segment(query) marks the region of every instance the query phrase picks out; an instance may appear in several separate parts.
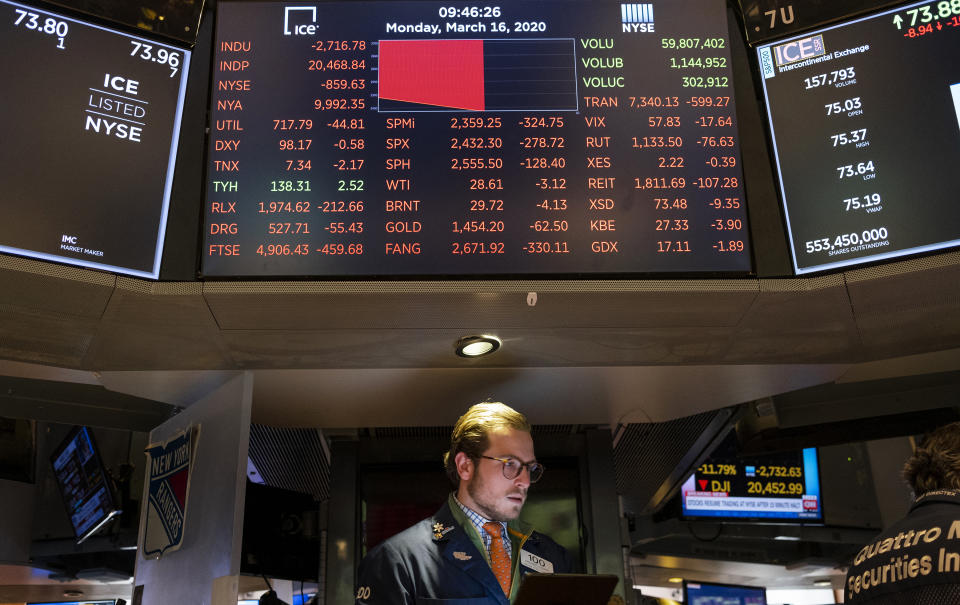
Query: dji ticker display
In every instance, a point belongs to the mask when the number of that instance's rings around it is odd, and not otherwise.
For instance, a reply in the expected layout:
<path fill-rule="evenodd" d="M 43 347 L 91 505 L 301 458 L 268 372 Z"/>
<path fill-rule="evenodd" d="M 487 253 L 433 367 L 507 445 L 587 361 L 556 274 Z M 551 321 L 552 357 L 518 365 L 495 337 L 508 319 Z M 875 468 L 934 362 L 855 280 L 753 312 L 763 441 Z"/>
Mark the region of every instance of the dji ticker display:
<path fill-rule="evenodd" d="M 735 439 L 728 438 L 681 486 L 683 516 L 736 519 L 820 520 L 823 516 L 816 448 L 772 454 L 740 456 L 737 451 Z"/>
<path fill-rule="evenodd" d="M 0 158 L 0 251 L 145 277 L 158 275 L 189 56 L 187 51 L 21 4 L 0 0 L 0 77 L 3 81 Z"/>
<path fill-rule="evenodd" d="M 940 0 L 913 4 L 757 48 L 796 273 L 808 273 L 960 245 L 960 197 L 954 178 L 960 163 L 960 16 L 960 0 Z"/>
<path fill-rule="evenodd" d="M 209 276 L 488 275 L 677 272 L 748 272 L 751 267 L 734 105 L 726 7 L 721 0 L 668 0 L 639 4 L 565 0 L 554 2 L 519 1 L 456 6 L 434 2 L 223 3 L 218 4 L 202 273 Z"/>

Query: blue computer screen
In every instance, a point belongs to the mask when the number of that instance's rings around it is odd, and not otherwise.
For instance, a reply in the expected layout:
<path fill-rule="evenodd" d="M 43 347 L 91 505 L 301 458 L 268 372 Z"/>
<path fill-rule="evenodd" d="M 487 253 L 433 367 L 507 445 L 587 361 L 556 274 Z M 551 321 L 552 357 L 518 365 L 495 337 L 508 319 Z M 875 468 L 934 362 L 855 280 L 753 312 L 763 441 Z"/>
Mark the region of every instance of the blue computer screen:
<path fill-rule="evenodd" d="M 112 600 L 78 601 L 49 602 L 37 603 L 28 603 L 25 605 L 116 605 L 116 601 L 111 599 Z"/>
<path fill-rule="evenodd" d="M 754 587 L 693 582 L 684 582 L 684 604 L 689 605 L 767 605 L 765 589 L 761 587 Z"/>
<path fill-rule="evenodd" d="M 99 455 L 93 436 L 87 427 L 76 427 L 61 444 L 51 459 L 56 479 L 61 491 L 68 514 L 77 538 L 82 541 L 91 535 L 105 523 L 120 512 L 114 502 L 107 474 Z"/>

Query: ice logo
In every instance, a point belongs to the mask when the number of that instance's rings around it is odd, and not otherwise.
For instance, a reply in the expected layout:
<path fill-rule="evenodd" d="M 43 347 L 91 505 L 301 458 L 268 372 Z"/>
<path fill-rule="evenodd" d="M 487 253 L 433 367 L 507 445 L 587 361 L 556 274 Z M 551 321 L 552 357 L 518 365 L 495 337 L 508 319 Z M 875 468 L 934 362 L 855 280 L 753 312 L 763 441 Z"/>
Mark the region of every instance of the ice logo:
<path fill-rule="evenodd" d="M 316 22 L 317 20 L 317 7 L 295 7 L 289 6 L 284 8 L 284 18 L 283 35 L 287 36 L 294 35 L 315 35 L 317 30 Z M 310 22 L 305 22 L 308 17 Z M 304 21 L 299 24 L 298 21 Z"/>
<path fill-rule="evenodd" d="M 822 35 L 807 37 L 774 47 L 774 51 L 776 56 L 777 65 L 781 66 L 823 55 L 826 53 Z"/>

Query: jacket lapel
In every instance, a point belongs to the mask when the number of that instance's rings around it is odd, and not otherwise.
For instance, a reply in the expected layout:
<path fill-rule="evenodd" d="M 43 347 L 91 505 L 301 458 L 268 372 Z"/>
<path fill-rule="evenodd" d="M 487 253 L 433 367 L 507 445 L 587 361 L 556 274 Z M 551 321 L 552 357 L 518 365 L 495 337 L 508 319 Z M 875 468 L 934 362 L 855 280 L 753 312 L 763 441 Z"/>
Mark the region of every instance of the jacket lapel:
<path fill-rule="evenodd" d="M 510 599 L 515 599 L 523 578 L 530 570 L 521 563 L 523 548 L 529 544 L 534 544 L 538 541 L 532 534 L 532 529 L 525 524 L 521 525 L 519 522 L 515 522 L 508 530 L 511 540 L 514 561 Z"/>
<path fill-rule="evenodd" d="M 442 557 L 451 565 L 459 569 L 480 584 L 488 595 L 501 605 L 509 605 L 509 601 L 505 595 L 484 556 L 478 550 L 465 531 L 454 519 L 446 503 L 434 517 L 433 534 L 434 542 L 438 545 Z"/>

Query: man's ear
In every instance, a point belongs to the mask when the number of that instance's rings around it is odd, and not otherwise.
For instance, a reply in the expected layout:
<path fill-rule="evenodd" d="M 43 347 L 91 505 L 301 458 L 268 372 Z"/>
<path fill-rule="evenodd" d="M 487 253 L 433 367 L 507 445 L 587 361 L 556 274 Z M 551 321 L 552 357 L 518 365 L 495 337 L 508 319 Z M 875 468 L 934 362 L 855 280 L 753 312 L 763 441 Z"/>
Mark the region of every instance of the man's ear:
<path fill-rule="evenodd" d="M 475 469 L 474 461 L 469 456 L 463 452 L 458 452 L 455 457 L 455 464 L 460 481 L 469 481 L 474 473 Z"/>

